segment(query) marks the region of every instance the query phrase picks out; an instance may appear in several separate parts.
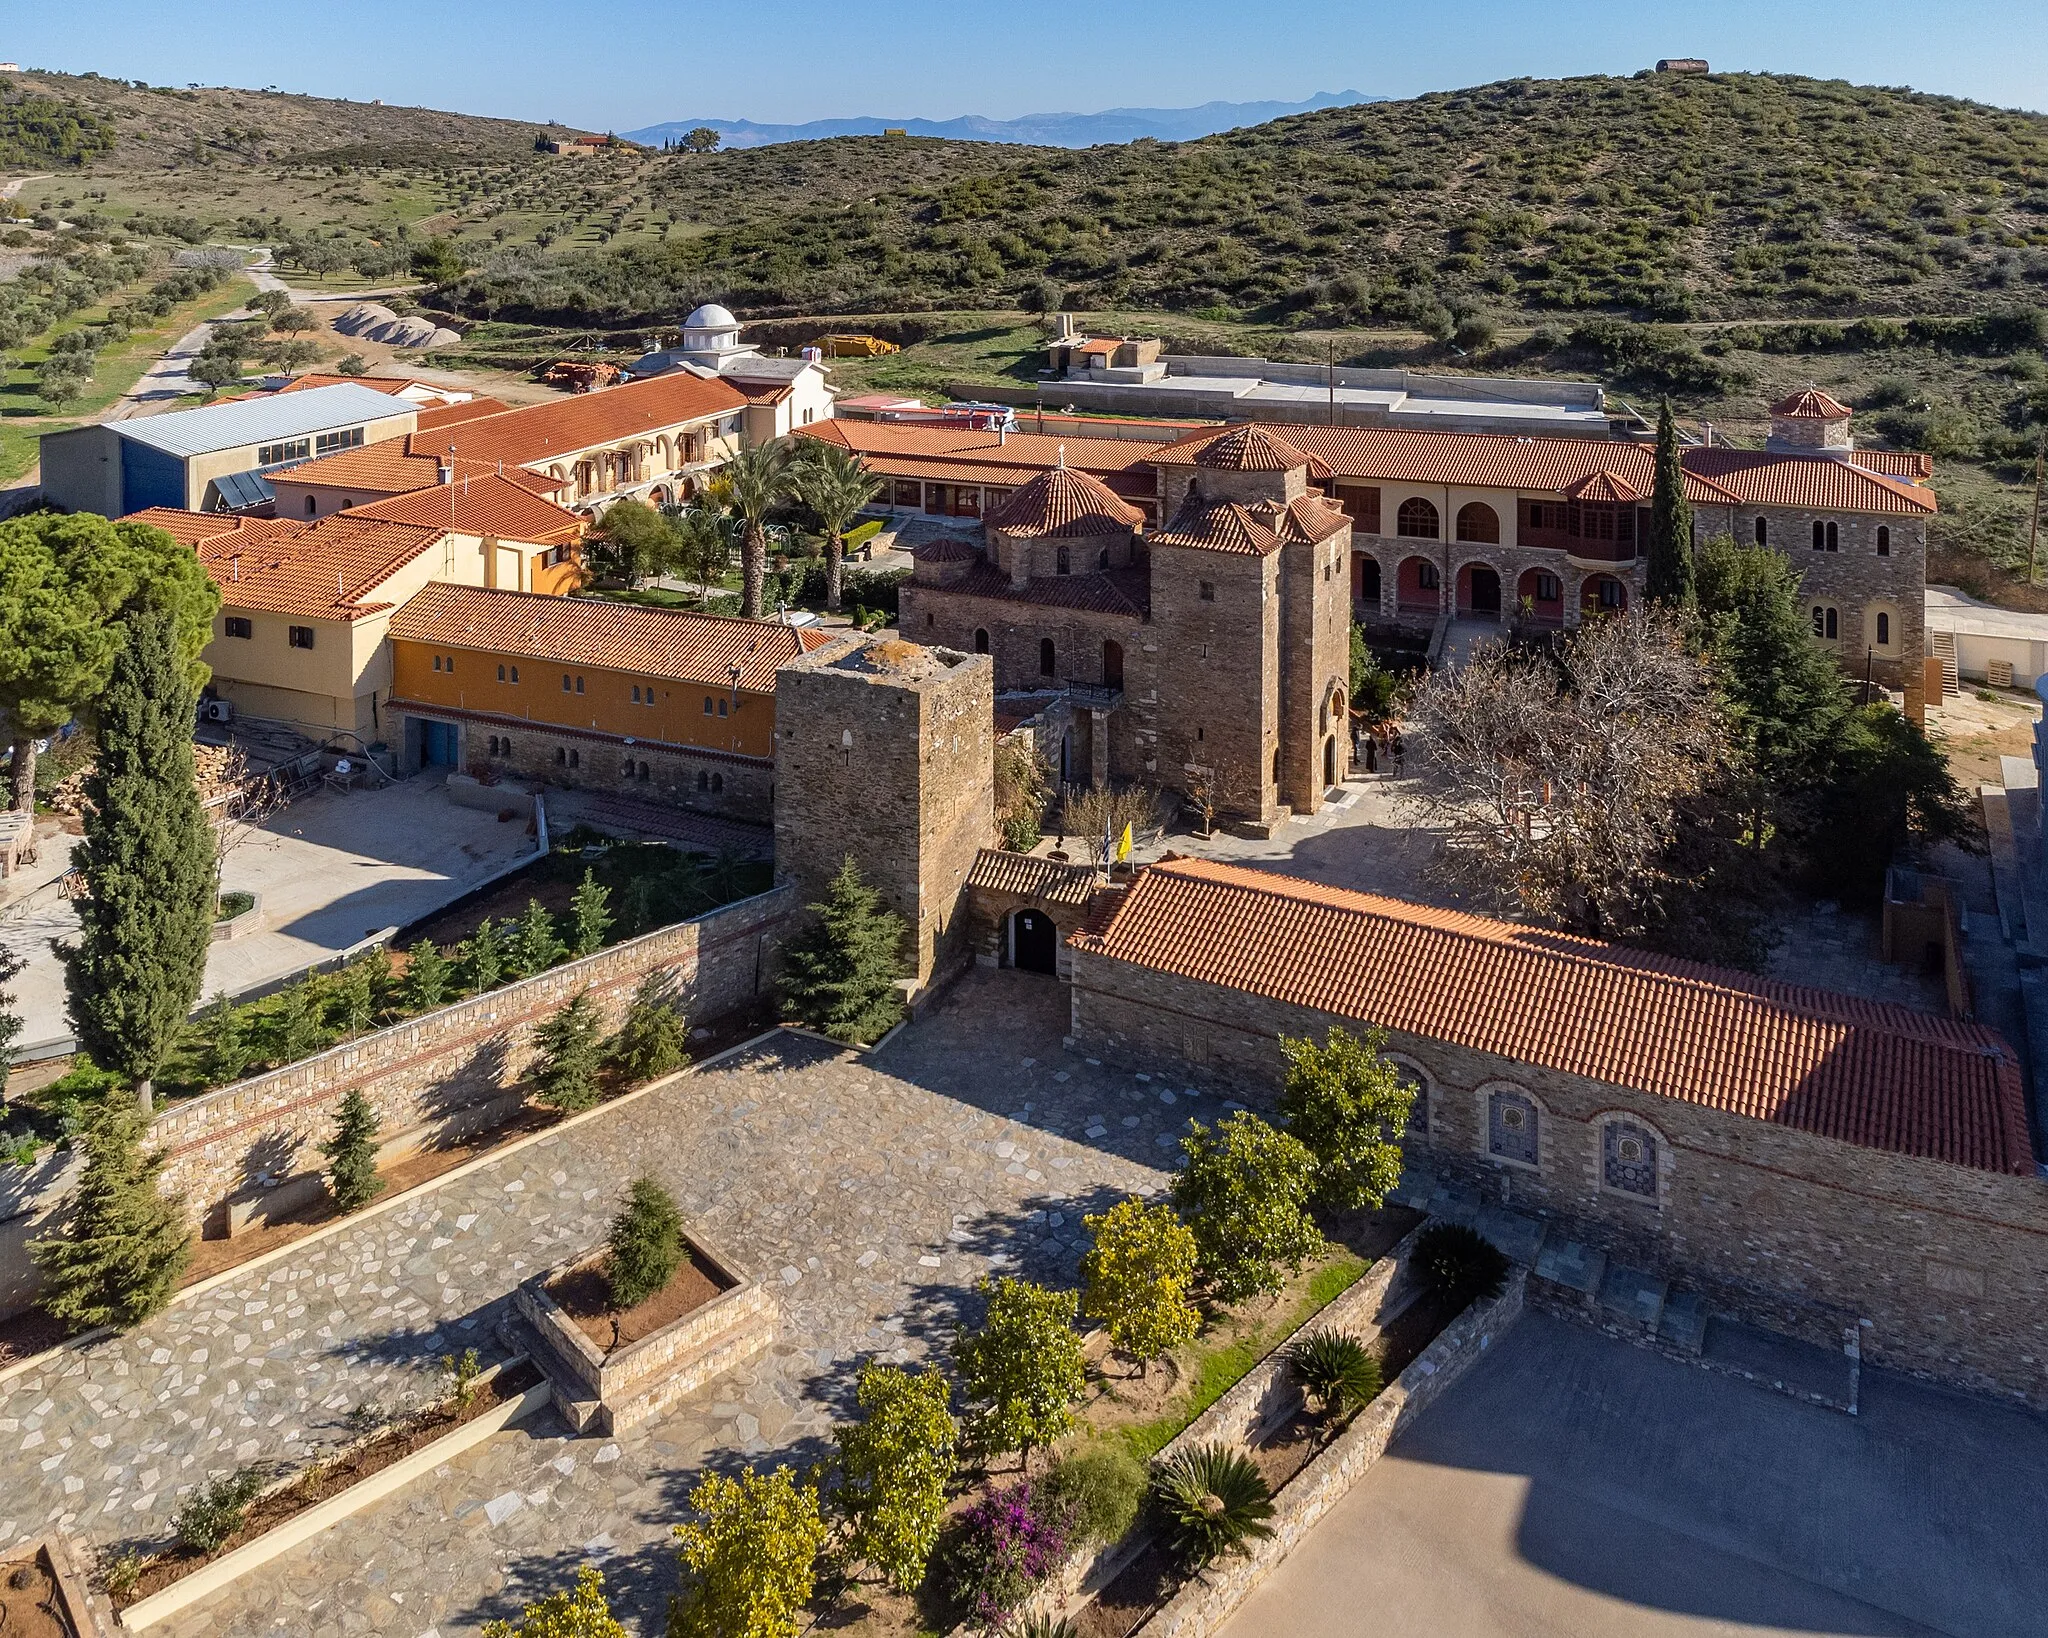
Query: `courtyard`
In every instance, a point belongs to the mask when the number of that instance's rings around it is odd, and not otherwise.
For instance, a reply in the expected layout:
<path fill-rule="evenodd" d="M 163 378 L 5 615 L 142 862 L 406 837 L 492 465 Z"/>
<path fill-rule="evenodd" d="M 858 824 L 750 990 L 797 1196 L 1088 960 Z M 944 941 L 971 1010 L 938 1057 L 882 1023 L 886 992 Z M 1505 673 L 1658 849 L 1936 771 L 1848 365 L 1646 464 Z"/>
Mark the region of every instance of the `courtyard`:
<path fill-rule="evenodd" d="M 2048 1577 L 2036 1548 L 2048 1520 L 2039 1474 L 2048 1459 L 2048 1431 L 2037 1417 L 1866 1369 L 1858 1418 L 1690 1367 L 1541 1312 L 1532 1312 L 1407 1432 L 1223 1627 L 1223 1638 L 1697 1638 L 1744 1633 L 2013 1638 L 2041 1632 Z"/>
<path fill-rule="evenodd" d="M 203 993 L 236 995 L 268 985 L 333 957 L 386 928 L 410 924 L 535 851 L 523 822 L 500 823 L 494 813 L 459 806 L 447 799 L 441 778 L 422 777 L 378 790 L 309 794 L 255 826 L 234 828 L 222 868 L 223 892 L 251 892 L 259 898 L 260 929 L 211 946 Z M 26 966 L 12 987 L 24 1025 L 17 1052 L 28 1058 L 70 1048 L 61 966 L 50 945 L 76 935 L 78 917 L 58 886 L 75 838 L 61 836 L 44 841 L 35 886 L 0 908 L 0 945 L 24 957 Z"/>
<path fill-rule="evenodd" d="M 146 1326 L 0 1383 L 0 1541 L 58 1525 L 107 1553 L 159 1544 L 194 1484 L 251 1463 L 305 1464 L 347 1438 L 356 1407 L 404 1408 L 437 1394 L 441 1360 L 466 1346 L 502 1358 L 497 1329 L 522 1278 L 599 1242 L 625 1184 L 644 1172 L 673 1190 L 687 1218 L 778 1295 L 782 1327 L 775 1348 L 665 1416 L 615 1439 L 575 1438 L 548 1412 L 510 1430 L 157 1629 L 175 1635 L 390 1633 L 462 1638 L 568 1578 L 584 1557 L 604 1561 L 621 1615 L 654 1634 L 676 1579 L 669 1530 L 706 1465 L 745 1459 L 807 1460 L 821 1453 L 863 1358 L 916 1359 L 945 1346 L 974 1308 L 976 1280 L 1000 1269 L 1071 1281 L 1083 1243 L 1082 1215 L 1160 1182 L 1188 1114 L 1215 1119 L 1218 1103 L 1063 1053 L 1064 991 L 1049 979 L 976 973 L 941 1010 L 867 1060 L 807 1037 L 779 1033 L 706 1070 L 522 1148 L 173 1307 Z"/>

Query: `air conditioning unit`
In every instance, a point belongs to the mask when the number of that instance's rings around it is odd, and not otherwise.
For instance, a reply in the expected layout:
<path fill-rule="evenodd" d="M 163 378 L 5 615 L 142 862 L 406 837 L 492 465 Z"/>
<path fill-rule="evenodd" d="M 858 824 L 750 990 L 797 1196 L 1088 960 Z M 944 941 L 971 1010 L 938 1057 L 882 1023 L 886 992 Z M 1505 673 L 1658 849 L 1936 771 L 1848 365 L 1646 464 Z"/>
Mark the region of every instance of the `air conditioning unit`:
<path fill-rule="evenodd" d="M 204 702 L 202 712 L 204 719 L 211 722 L 222 723 L 231 722 L 233 715 L 232 701 L 222 698 L 215 698 Z"/>

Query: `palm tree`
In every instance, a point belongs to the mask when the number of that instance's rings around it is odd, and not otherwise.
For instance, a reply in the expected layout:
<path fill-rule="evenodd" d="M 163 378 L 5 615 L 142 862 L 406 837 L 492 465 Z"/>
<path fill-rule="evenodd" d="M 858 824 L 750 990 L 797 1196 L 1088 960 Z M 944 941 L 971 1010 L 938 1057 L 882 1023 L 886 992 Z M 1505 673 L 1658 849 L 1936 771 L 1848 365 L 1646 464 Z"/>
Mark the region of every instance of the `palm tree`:
<path fill-rule="evenodd" d="M 740 450 L 727 464 L 721 474 L 730 492 L 731 505 L 743 523 L 742 550 L 743 587 L 741 612 L 746 618 L 762 617 L 766 548 L 765 521 L 769 513 L 786 499 L 790 491 L 790 449 L 780 440 Z"/>
<path fill-rule="evenodd" d="M 841 446 L 814 441 L 814 446 L 796 466 L 791 484 L 797 498 L 817 515 L 827 535 L 826 562 L 826 609 L 832 613 L 840 613 L 844 554 L 844 536 L 854 517 L 880 494 L 883 483 L 868 471 L 857 454 Z"/>

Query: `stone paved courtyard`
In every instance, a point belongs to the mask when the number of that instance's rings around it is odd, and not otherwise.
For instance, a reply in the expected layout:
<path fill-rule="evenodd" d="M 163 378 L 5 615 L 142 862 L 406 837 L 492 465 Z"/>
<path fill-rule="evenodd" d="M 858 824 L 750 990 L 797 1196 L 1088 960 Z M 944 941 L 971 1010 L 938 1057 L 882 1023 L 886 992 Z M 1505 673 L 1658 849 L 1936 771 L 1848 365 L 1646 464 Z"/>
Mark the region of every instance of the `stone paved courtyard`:
<path fill-rule="evenodd" d="M 621 1615 L 656 1633 L 675 1577 L 667 1530 L 706 1463 L 820 1452 L 863 1357 L 914 1358 L 945 1344 L 991 1268 L 1072 1277 L 1082 1243 L 1081 1214 L 1159 1182 L 1187 1116 L 1216 1117 L 1218 1100 L 1094 1066 L 1061 1049 L 1066 992 L 1048 978 L 975 972 L 933 1017 L 903 1032 L 871 1061 L 790 1034 L 459 1178 L 413 1202 L 173 1309 L 138 1331 L 0 1386 L 0 1540 L 25 1538 L 56 1522 L 99 1548 L 164 1542 L 172 1515 L 194 1483 L 252 1461 L 304 1462 L 318 1446 L 344 1440 L 352 1408 L 405 1405 L 432 1391 L 442 1353 L 473 1344 L 489 1357 L 510 1289 L 530 1273 L 596 1244 L 626 1182 L 649 1172 L 674 1191 L 686 1215 L 780 1296 L 783 1328 L 777 1348 L 662 1418 L 616 1440 L 572 1439 L 550 1412 L 505 1433 L 156 1630 L 175 1635 L 390 1633 L 458 1638 L 566 1579 L 584 1556 L 604 1559 Z"/>

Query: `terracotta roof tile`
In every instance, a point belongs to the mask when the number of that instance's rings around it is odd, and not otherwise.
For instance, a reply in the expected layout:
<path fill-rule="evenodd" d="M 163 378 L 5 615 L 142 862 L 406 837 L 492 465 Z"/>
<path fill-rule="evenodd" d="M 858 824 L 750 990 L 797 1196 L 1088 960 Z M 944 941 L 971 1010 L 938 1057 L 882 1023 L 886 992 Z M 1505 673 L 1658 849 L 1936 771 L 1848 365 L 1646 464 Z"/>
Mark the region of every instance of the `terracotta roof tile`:
<path fill-rule="evenodd" d="M 1168 525 L 1147 537 L 1151 545 L 1199 549 L 1233 554 L 1265 556 L 1279 549 L 1282 539 L 1254 509 L 1235 502 L 1206 503 L 1191 495 Z"/>
<path fill-rule="evenodd" d="M 1748 1116 L 1854 1144 L 2013 1175 L 2034 1173 L 2018 1060 L 1995 1031 L 1942 1017 L 1520 926 L 1211 861 L 1176 859 L 1146 869 L 1109 913 L 1070 942 L 1094 954 L 1591 1079 Z"/>
<path fill-rule="evenodd" d="M 1853 411 L 1816 387 L 1810 387 L 1793 394 L 1770 406 L 1769 413 L 1772 418 L 1833 420 L 1849 418 Z"/>
<path fill-rule="evenodd" d="M 463 402 L 437 405 L 423 406 L 416 417 L 416 429 L 423 432 L 489 416 L 507 412 L 511 407 L 496 398 L 476 397 Z"/>
<path fill-rule="evenodd" d="M 589 449 L 743 409 L 748 400 L 724 380 L 701 378 L 683 370 L 653 378 L 511 410 L 466 422 L 449 431 L 445 441 L 459 457 L 511 464 L 534 465 Z"/>
<path fill-rule="evenodd" d="M 1603 470 L 1582 478 L 1569 486 L 1562 492 L 1567 499 L 1613 503 L 1632 503 L 1645 499 L 1647 493 L 1611 471 Z"/>
<path fill-rule="evenodd" d="M 1190 465 L 1218 470 L 1279 472 L 1306 466 L 1319 478 L 1331 475 L 1319 460 L 1268 427 L 1253 422 L 1236 425 L 1175 447 L 1175 453 L 1185 450 Z"/>
<path fill-rule="evenodd" d="M 275 475 L 273 483 L 361 491 L 366 494 L 392 495 L 435 486 L 439 481 L 439 467 L 446 458 L 446 443 L 417 433 L 369 444 L 298 464 Z M 529 472 L 515 464 L 503 466 L 505 478 L 536 494 L 552 494 L 567 486 L 567 481 Z M 496 474 L 501 468 L 499 462 L 457 459 L 453 465 L 456 480 Z"/>
<path fill-rule="evenodd" d="M 1049 902 L 1085 905 L 1091 901 L 1097 888 L 1096 873 L 1091 867 L 985 847 L 978 852 L 967 878 L 967 886 L 1042 899 Z"/>
<path fill-rule="evenodd" d="M 442 539 L 445 528 L 338 513 L 314 523 L 280 519 L 243 521 L 243 528 L 219 528 L 205 515 L 151 507 L 129 520 L 153 524 L 192 546 L 230 607 L 348 622 L 392 606 L 373 595 L 391 576 Z"/>
<path fill-rule="evenodd" d="M 1122 500 L 1095 476 L 1068 466 L 1057 466 L 1026 483 L 988 517 L 988 524 L 1009 534 L 1033 537 L 1076 537 L 1127 533 L 1144 522 L 1144 512 Z"/>
<path fill-rule="evenodd" d="M 528 483 L 487 470 L 476 474 L 465 474 L 451 484 L 416 488 L 350 509 L 342 516 L 378 518 L 450 528 L 459 533 L 494 536 L 500 539 L 546 545 L 570 544 L 583 536 L 583 519 L 533 492 Z"/>
<path fill-rule="evenodd" d="M 1347 479 L 1518 490 L 1532 495 L 1559 495 L 1581 480 L 1605 470 L 1646 496 L 1654 487 L 1654 450 L 1650 445 L 1614 440 L 1448 433 L 1403 428 L 1292 426 L 1285 428 L 1288 439 L 1321 458 L 1340 482 Z M 1716 447 L 1684 450 L 1688 499 L 1706 505 L 1742 504 L 1912 515 L 1936 511 L 1934 492 L 1860 465 L 1863 451 L 1846 460 Z"/>
<path fill-rule="evenodd" d="M 552 596 L 436 583 L 426 587 L 392 617 L 392 638 L 558 663 L 578 664 L 724 688 L 732 686 L 731 665 L 740 664 L 739 686 L 760 693 L 774 690 L 776 669 L 788 659 L 833 642 L 835 633 L 675 609 L 647 607 L 597 598 Z"/>
<path fill-rule="evenodd" d="M 924 562 L 953 562 L 979 560 L 983 550 L 971 540 L 960 537 L 942 537 L 920 543 L 911 548 L 916 560 Z"/>
<path fill-rule="evenodd" d="M 1025 432 L 999 434 L 995 431 L 836 419 L 798 429 L 798 435 L 838 443 L 863 455 L 877 473 L 893 470 L 882 463 L 889 457 L 914 457 L 935 462 L 955 461 L 988 467 L 1014 468 L 1013 482 L 1022 484 L 1030 475 L 1057 467 L 1063 450 L 1067 466 L 1102 476 L 1148 465 L 1167 440 L 1147 441 L 1089 437 L 1062 438 Z"/>
<path fill-rule="evenodd" d="M 960 595 L 992 600 L 1144 618 L 1149 610 L 1149 576 L 1143 568 L 1116 569 L 1081 574 L 1032 577 L 1022 589 L 1014 587 L 1007 573 L 985 562 L 948 586 L 915 586 L 917 596 Z"/>

